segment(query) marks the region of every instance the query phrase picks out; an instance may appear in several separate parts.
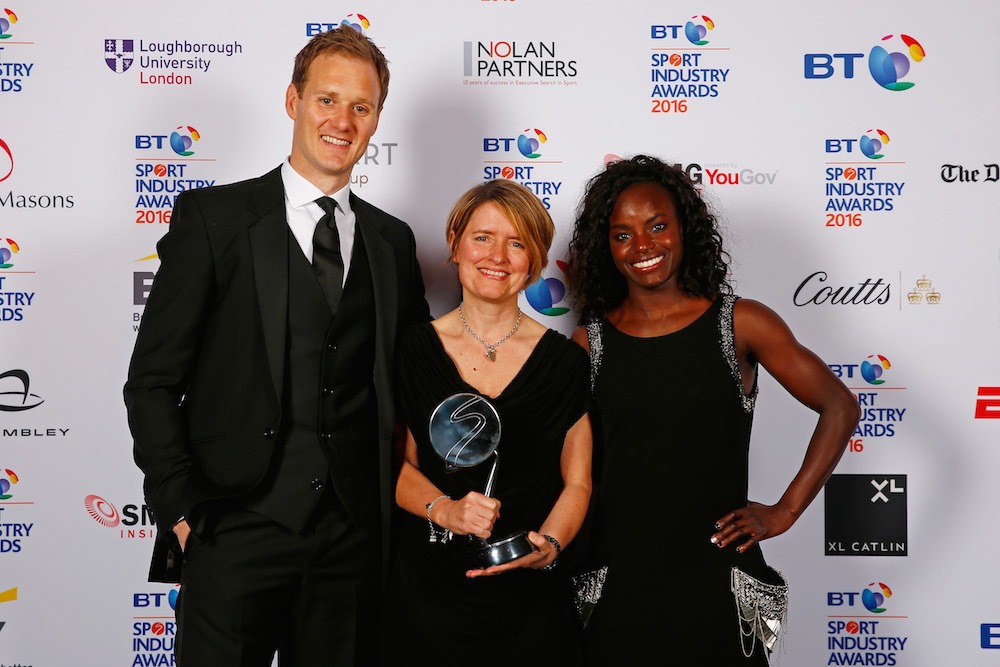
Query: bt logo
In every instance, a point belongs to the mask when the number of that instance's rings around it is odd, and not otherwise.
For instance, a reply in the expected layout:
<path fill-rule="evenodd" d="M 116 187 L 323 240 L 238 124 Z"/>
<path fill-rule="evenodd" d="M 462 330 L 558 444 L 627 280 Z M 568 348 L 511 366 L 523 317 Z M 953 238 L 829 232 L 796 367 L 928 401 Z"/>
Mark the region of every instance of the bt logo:
<path fill-rule="evenodd" d="M 908 35 L 900 34 L 899 39 L 906 48 L 908 55 L 898 51 L 889 52 L 881 45 L 874 46 L 869 55 L 869 70 L 875 82 L 885 89 L 895 91 L 902 91 L 913 87 L 915 83 L 901 80 L 908 75 L 911 65 L 911 57 L 914 62 L 921 62 L 926 54 L 919 42 Z M 806 79 L 827 79 L 833 77 L 837 67 L 834 61 L 840 61 L 844 78 L 849 79 L 854 78 L 855 62 L 864 58 L 864 53 L 806 53 L 804 57 L 804 75 Z M 893 48 L 894 35 L 887 35 L 880 40 Z"/>
<path fill-rule="evenodd" d="M 193 143 L 201 139 L 200 133 L 194 128 L 190 126 L 180 126 L 169 135 L 135 135 L 135 148 L 139 150 L 163 149 L 166 143 L 176 154 L 186 157 L 194 154 L 194 151 L 190 150 Z"/>
<path fill-rule="evenodd" d="M 305 27 L 306 37 L 311 37 L 315 35 L 336 29 L 342 25 L 350 27 L 359 32 L 369 28 L 371 24 L 368 18 L 361 14 L 350 14 L 339 23 L 319 22 L 306 22 Z"/>
<path fill-rule="evenodd" d="M 547 137 L 541 130 L 537 129 L 526 128 L 519 136 L 517 142 L 518 149 L 524 157 L 535 159 L 541 156 L 538 150 L 540 145 L 547 142 Z"/>
<path fill-rule="evenodd" d="M 542 278 L 525 290 L 525 296 L 530 305 L 539 313 L 549 316 L 557 316 L 569 312 L 569 308 L 556 305 L 564 299 L 567 291 L 563 282 L 555 278 Z M 560 260 L 556 260 L 556 264 L 563 273 L 567 272 L 568 265 Z"/>
<path fill-rule="evenodd" d="M 885 380 L 881 378 L 883 372 L 891 367 L 889 360 L 881 355 L 870 355 L 867 359 L 862 362 L 860 370 L 863 379 L 870 384 L 875 385 L 885 384 Z"/>
<path fill-rule="evenodd" d="M 171 609 L 175 611 L 178 594 L 178 588 L 175 587 L 167 593 L 158 592 L 148 593 L 133 593 L 133 608 L 159 608 L 168 604 Z"/>
<path fill-rule="evenodd" d="M 692 44 L 698 46 L 703 46 L 709 43 L 705 38 L 708 32 L 715 29 L 715 23 L 708 17 L 703 15 L 699 17 L 705 22 L 703 23 L 697 23 L 690 19 L 685 25 L 685 35 Z M 699 15 L 695 15 L 691 19 L 698 19 Z"/>
<path fill-rule="evenodd" d="M 11 469 L 5 469 L 4 474 L 0 474 L 0 500 L 6 500 L 14 496 L 9 492 L 13 485 L 17 484 L 19 481 L 19 477 Z"/>
<path fill-rule="evenodd" d="M 15 24 L 18 20 L 17 17 L 13 11 L 5 8 L 1 14 L 0 12 L 0 39 L 8 39 L 13 36 L 8 31 L 11 25 Z"/>
<path fill-rule="evenodd" d="M 364 29 L 368 29 L 371 25 L 369 20 L 363 15 L 359 13 L 360 14 L 349 14 L 341 23 L 341 25 L 349 26 L 358 32 L 362 32 Z M 356 20 L 351 18 L 356 16 Z"/>
<path fill-rule="evenodd" d="M 0 241 L 0 269 L 5 269 L 10 268 L 14 265 L 10 261 L 13 255 L 20 251 L 19 245 L 12 239 L 7 238 L 3 241 Z"/>
<path fill-rule="evenodd" d="M 195 154 L 190 149 L 194 142 L 200 140 L 200 135 L 196 129 L 190 126 L 180 126 L 176 129 L 182 132 L 174 131 L 170 136 L 170 145 L 176 154 L 186 157 Z M 186 133 L 181 133 L 186 130 Z"/>
<path fill-rule="evenodd" d="M 852 607 L 856 605 L 856 600 L 860 596 L 862 604 L 869 612 L 879 614 L 883 613 L 887 610 L 883 605 L 888 598 L 892 596 L 892 591 L 887 585 L 881 582 L 872 582 L 860 594 L 856 592 L 827 592 L 827 605 L 831 607 L 847 606 Z"/>
<path fill-rule="evenodd" d="M 885 156 L 879 152 L 890 140 L 887 134 L 881 129 L 870 129 L 860 138 L 859 142 L 862 153 L 869 159 L 880 159 Z M 874 131 L 875 135 L 871 136 Z"/>

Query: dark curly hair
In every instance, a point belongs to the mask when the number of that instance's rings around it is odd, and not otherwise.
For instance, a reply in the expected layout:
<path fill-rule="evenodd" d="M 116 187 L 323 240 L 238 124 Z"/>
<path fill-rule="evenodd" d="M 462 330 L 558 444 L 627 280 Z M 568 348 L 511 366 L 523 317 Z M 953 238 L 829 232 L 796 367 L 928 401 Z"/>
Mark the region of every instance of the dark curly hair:
<path fill-rule="evenodd" d="M 577 213 L 572 239 L 569 245 L 569 281 L 582 324 L 603 316 L 624 302 L 628 292 L 626 280 L 615 267 L 610 248 L 609 219 L 619 195 L 631 185 L 642 182 L 653 182 L 664 188 L 672 198 L 682 227 L 683 257 L 678 281 L 681 288 L 687 295 L 710 298 L 733 291 L 728 279 L 729 255 L 724 249 L 716 218 L 709 210 L 688 176 L 678 167 L 646 155 L 637 155 L 610 164 L 589 181 Z"/>

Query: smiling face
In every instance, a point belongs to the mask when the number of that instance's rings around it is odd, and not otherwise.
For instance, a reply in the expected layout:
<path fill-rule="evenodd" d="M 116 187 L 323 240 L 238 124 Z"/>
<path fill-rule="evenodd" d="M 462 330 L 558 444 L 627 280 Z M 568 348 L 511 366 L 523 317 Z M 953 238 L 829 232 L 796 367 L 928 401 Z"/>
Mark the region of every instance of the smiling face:
<path fill-rule="evenodd" d="M 318 55 L 309 66 L 304 84 L 298 89 L 290 84 L 286 93 L 286 111 L 294 123 L 290 164 L 295 170 L 325 193 L 330 194 L 344 187 L 349 181 L 353 167 L 366 152 L 368 144 L 378 125 L 380 92 L 379 78 L 373 65 L 363 60 L 335 53 Z"/>
<path fill-rule="evenodd" d="M 528 253 L 514 226 L 498 206 L 492 202 L 485 202 L 473 212 L 465 229 L 455 248 L 452 259 L 458 266 L 459 279 L 466 297 L 474 297 L 493 302 L 502 302 L 512 298 L 516 301 L 519 292 L 526 284 L 530 261 Z"/>
<path fill-rule="evenodd" d="M 609 220 L 609 240 L 612 257 L 617 269 L 626 279 L 629 290 L 668 288 L 679 289 L 678 278 L 683 259 L 683 237 L 681 224 L 672 197 L 663 187 L 653 182 L 640 182 L 627 187 L 617 198 Z"/>

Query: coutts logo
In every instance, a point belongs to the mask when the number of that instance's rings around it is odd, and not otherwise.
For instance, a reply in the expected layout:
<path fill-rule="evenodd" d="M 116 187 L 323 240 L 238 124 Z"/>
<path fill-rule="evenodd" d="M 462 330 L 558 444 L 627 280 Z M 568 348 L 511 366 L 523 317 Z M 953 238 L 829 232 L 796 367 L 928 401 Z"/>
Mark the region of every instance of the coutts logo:
<path fill-rule="evenodd" d="M 868 278 L 854 285 L 837 285 L 827 284 L 829 277 L 825 271 L 818 271 L 809 275 L 799 284 L 794 293 L 793 300 L 794 305 L 801 307 L 811 305 L 885 305 L 890 299 L 890 282 L 882 278 Z"/>

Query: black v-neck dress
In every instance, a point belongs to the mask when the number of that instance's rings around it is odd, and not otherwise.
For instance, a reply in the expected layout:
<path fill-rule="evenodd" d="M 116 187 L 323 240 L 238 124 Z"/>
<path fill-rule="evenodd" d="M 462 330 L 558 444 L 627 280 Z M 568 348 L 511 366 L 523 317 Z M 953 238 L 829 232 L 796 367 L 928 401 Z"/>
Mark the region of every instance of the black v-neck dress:
<path fill-rule="evenodd" d="M 577 664 L 578 627 L 566 572 L 558 567 L 552 570 L 516 570 L 493 577 L 466 578 L 469 537 L 456 535 L 448 544 L 430 543 L 427 519 L 403 512 L 399 517 L 388 603 L 391 664 L 511 665 L 542 655 L 546 664 Z M 566 433 L 587 411 L 589 362 L 583 350 L 559 333 L 548 329 L 510 384 L 496 397 L 487 397 L 500 415 L 502 430 L 493 496 L 502 502 L 492 539 L 523 530 L 539 530 L 563 488 L 559 462 Z M 464 381 L 430 323 L 412 327 L 397 351 L 397 390 L 403 416 L 416 441 L 420 471 L 444 493 L 457 499 L 471 490 L 483 492 L 491 462 L 449 473 L 429 442 L 428 427 L 431 414 L 442 400 L 456 393 L 480 393 Z"/>

